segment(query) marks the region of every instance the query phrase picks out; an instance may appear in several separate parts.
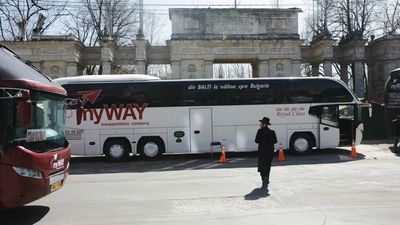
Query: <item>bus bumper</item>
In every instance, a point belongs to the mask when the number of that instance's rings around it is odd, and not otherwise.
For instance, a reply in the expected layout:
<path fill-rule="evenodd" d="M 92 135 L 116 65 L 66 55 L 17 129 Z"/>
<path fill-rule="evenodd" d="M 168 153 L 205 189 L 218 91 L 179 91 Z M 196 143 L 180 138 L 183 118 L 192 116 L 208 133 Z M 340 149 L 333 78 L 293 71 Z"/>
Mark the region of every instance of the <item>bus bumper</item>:
<path fill-rule="evenodd" d="M 34 168 L 42 174 L 42 178 L 37 178 L 22 176 L 16 172 L 12 165 L 4 162 L 0 163 L 0 208 L 14 208 L 19 207 L 39 199 L 61 188 L 64 184 L 69 174 L 70 148 L 70 144 L 64 149 L 56 152 L 58 155 L 65 159 L 65 166 L 57 170 L 49 167 L 52 165 L 48 162 L 53 162 L 48 158 L 50 153 L 44 153 L 41 157 L 33 159 L 33 165 L 37 165 Z M 54 158 L 52 155 L 50 158 Z"/>

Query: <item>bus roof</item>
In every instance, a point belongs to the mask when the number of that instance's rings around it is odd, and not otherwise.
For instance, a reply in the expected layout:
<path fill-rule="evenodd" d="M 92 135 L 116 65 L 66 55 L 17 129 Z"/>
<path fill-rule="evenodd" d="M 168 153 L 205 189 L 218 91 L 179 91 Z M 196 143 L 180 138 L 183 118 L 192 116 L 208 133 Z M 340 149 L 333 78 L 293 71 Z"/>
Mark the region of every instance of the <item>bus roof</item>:
<path fill-rule="evenodd" d="M 21 88 L 27 89 L 31 89 L 59 94 L 66 95 L 66 91 L 58 84 L 42 73 L 29 62 L 23 59 L 5 46 L 1 44 L 0 45 L 0 87 Z"/>
<path fill-rule="evenodd" d="M 160 80 L 160 78 L 148 75 L 140 74 L 126 74 L 120 75 L 88 75 L 72 77 L 68 77 L 58 78 L 54 80 L 59 83 L 61 85 L 79 83 L 94 83 L 101 82 L 99 83 L 110 82 L 116 82 L 137 81 L 143 81 L 156 80 Z"/>
<path fill-rule="evenodd" d="M 397 72 L 400 72 L 400 68 L 397 68 L 393 70 L 389 73 Z"/>

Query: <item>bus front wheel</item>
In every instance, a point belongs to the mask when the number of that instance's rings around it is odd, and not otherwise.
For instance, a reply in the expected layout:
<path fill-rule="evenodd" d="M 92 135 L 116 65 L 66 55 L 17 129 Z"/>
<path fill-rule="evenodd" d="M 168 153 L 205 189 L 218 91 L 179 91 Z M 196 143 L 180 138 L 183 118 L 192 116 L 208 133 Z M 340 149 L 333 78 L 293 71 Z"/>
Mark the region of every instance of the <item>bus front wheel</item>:
<path fill-rule="evenodd" d="M 292 136 L 290 143 L 290 150 L 295 153 L 300 154 L 306 154 L 311 152 L 312 146 L 312 140 L 308 134 L 304 134 L 300 133 L 301 134 L 296 134 Z"/>
<path fill-rule="evenodd" d="M 114 138 L 116 139 L 112 139 L 108 140 L 104 146 L 104 153 L 106 157 L 109 161 L 121 161 L 126 160 L 129 156 L 130 149 L 129 142 L 126 140 L 119 138 Z"/>
<path fill-rule="evenodd" d="M 155 138 L 145 138 L 140 141 L 139 146 L 139 150 L 141 154 L 144 158 L 151 159 L 157 158 L 161 156 L 164 151 L 164 145 L 162 141 L 158 138 L 154 137 Z"/>

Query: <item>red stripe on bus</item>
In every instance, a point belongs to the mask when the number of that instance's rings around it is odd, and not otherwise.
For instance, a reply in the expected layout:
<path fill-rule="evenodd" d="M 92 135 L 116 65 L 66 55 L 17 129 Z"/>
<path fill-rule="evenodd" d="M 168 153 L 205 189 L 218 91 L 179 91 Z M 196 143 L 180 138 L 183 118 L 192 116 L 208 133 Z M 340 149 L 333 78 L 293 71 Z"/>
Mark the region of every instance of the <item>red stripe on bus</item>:
<path fill-rule="evenodd" d="M 43 84 L 39 82 L 30 80 L 0 80 L 0 86 L 2 87 L 19 88 L 32 89 L 36 90 L 49 92 L 51 93 L 58 94 L 66 96 L 66 90 L 61 87 L 56 86 L 53 82 L 51 85 Z"/>

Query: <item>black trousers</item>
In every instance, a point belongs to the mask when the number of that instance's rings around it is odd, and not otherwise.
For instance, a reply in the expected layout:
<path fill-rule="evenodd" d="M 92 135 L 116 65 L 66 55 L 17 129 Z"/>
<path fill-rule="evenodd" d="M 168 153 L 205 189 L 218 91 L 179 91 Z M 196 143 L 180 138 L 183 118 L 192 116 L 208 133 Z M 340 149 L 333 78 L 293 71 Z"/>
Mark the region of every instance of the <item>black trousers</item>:
<path fill-rule="evenodd" d="M 264 167 L 260 170 L 260 174 L 262 181 L 268 183 L 269 181 L 271 167 L 272 159 L 270 160 L 268 160 L 267 164 L 263 165 Z"/>

